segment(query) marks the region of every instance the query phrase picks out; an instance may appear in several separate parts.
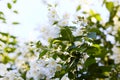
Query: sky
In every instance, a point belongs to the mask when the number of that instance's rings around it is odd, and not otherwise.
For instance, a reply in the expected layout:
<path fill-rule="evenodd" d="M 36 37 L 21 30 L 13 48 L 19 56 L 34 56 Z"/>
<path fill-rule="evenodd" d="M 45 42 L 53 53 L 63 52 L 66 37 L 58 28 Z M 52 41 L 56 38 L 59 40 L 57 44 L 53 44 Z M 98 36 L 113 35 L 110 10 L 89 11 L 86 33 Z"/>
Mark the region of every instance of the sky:
<path fill-rule="evenodd" d="M 0 23 L 0 31 L 7 32 L 8 32 L 16 36 L 21 40 L 26 40 L 24 41 L 31 40 L 36 40 L 38 35 L 39 35 L 38 29 L 36 32 L 36 29 L 42 25 L 40 24 L 46 24 L 47 20 L 47 7 L 43 4 L 42 0 L 18 0 L 17 3 L 12 5 L 13 7 L 10 11 L 6 6 L 7 2 L 11 1 L 9 0 L 2 0 L 4 1 L 0 1 L 0 6 L 1 4 L 0 10 L 4 11 L 5 15 L 6 15 L 7 21 L 9 23 L 5 24 Z M 100 13 L 102 18 L 103 18 L 104 21 L 107 21 L 107 19 L 109 15 L 109 14 L 105 7 L 101 7 L 101 4 L 98 3 L 101 3 L 101 0 L 91 0 L 87 2 L 87 0 L 80 0 L 81 5 L 83 5 L 83 9 L 85 10 L 89 10 L 90 8 L 95 10 L 96 12 Z M 59 3 L 59 8 L 58 10 L 60 14 L 67 13 L 73 14 L 75 12 L 75 8 L 77 4 L 78 6 L 78 1 L 76 0 L 45 0 L 43 1 L 48 1 L 48 3 L 57 2 Z M 15 25 L 15 26 L 11 24 L 13 22 L 16 21 L 20 23 L 19 25 Z M 16 10 L 20 13 L 19 14 L 15 14 L 11 11 Z M 82 4 L 85 3 L 86 5 Z"/>
<path fill-rule="evenodd" d="M 6 3 L 10 1 L 8 0 L 9 1 L 4 2 L 6 1 L 0 2 L 2 6 L 2 9 L 0 9 L 1 10 L 5 13 L 6 17 L 8 23 L 6 24 L 2 24 L 1 22 L 0 27 L 0 31 L 7 32 L 8 32 L 16 36 L 18 36 L 18 38 L 26 40 L 32 40 L 36 39 L 38 33 L 35 30 L 35 28 L 40 26 L 41 22 L 42 24 L 44 20 L 45 23 L 45 18 L 46 16 L 44 15 L 48 13 L 44 10 L 46 10 L 44 7 L 44 6 L 40 0 L 17 0 L 19 1 L 15 4 L 11 6 L 13 6 L 12 10 L 10 10 L 6 7 Z M 16 21 L 20 23 L 19 25 L 12 25 L 11 23 L 13 22 Z M 11 11 L 16 10 L 20 13 L 19 14 L 15 14 Z"/>

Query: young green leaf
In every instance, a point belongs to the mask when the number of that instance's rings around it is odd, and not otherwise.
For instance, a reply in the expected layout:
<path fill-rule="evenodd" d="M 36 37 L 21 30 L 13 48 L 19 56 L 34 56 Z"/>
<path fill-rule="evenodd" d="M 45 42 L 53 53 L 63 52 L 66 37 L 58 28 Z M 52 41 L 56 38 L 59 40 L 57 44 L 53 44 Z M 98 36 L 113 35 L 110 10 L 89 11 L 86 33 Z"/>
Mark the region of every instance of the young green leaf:
<path fill-rule="evenodd" d="M 11 3 L 7 3 L 7 6 L 10 10 L 12 7 Z"/>
<path fill-rule="evenodd" d="M 79 11 L 81 8 L 81 6 L 79 5 L 76 10 L 77 11 Z"/>
<path fill-rule="evenodd" d="M 5 20 L 5 18 L 1 17 L 0 16 L 0 20 Z"/>
<path fill-rule="evenodd" d="M 94 17 L 95 17 L 97 21 L 101 21 L 102 19 L 100 15 L 101 14 L 95 14 Z"/>
<path fill-rule="evenodd" d="M 47 52 L 47 50 L 43 50 L 39 55 L 39 59 L 40 58 L 46 54 Z"/>
<path fill-rule="evenodd" d="M 0 12 L 0 16 L 3 16 L 4 14 L 1 10 Z"/>
<path fill-rule="evenodd" d="M 14 22 L 11 24 L 16 25 L 21 24 L 18 22 Z"/>
<path fill-rule="evenodd" d="M 106 2 L 106 7 L 108 10 L 108 11 L 112 12 L 114 7 L 114 3 L 112 2 Z"/>
<path fill-rule="evenodd" d="M 14 10 L 13 12 L 17 14 L 18 14 L 18 11 Z"/>
<path fill-rule="evenodd" d="M 18 0 L 13 0 L 13 3 L 16 3 L 17 1 Z"/>

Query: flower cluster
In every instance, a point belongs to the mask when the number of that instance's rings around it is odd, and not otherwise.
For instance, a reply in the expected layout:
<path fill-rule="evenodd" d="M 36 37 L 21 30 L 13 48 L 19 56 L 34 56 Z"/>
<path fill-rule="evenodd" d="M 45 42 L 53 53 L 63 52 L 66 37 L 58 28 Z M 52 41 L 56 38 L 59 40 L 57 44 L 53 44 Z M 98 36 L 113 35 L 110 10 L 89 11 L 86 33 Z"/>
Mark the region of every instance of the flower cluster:
<path fill-rule="evenodd" d="M 120 48 L 114 46 L 112 50 L 113 50 L 113 55 L 110 57 L 115 60 L 115 64 L 119 64 L 120 62 Z"/>
<path fill-rule="evenodd" d="M 40 26 L 39 31 L 40 29 L 40 35 L 39 33 L 40 40 L 43 44 L 44 45 L 48 45 L 49 43 L 48 42 L 50 39 L 57 38 L 59 34 L 60 30 L 60 28 L 56 26 L 48 25 L 43 25 L 45 26 Z"/>
<path fill-rule="evenodd" d="M 43 45 L 47 46 L 49 45 L 49 41 L 54 38 L 58 38 L 60 35 L 60 31 L 62 27 L 71 27 L 75 29 L 73 30 L 72 31 L 73 35 L 76 36 L 83 35 L 84 29 L 87 24 L 87 22 L 78 15 L 67 13 L 67 12 L 62 15 L 58 14 L 59 10 L 58 12 L 57 9 L 58 7 L 54 5 L 49 5 L 48 8 L 48 23 L 40 26 L 38 29 L 39 32 L 40 30 L 39 38 Z M 73 19 L 74 18 L 76 19 Z"/>
<path fill-rule="evenodd" d="M 32 79 L 37 80 L 44 79 L 49 80 L 53 77 L 54 77 L 56 71 L 59 71 L 61 69 L 61 65 L 57 64 L 54 59 L 50 58 L 51 59 L 45 59 L 41 60 L 43 59 L 32 61 L 30 64 L 30 70 L 26 73 L 28 74 L 26 74 L 28 79 L 34 78 Z"/>
<path fill-rule="evenodd" d="M 0 77 L 1 75 L 0 80 L 24 80 L 21 76 L 21 74 L 17 71 L 19 70 L 8 70 L 10 71 L 6 70 L 10 68 L 7 67 L 7 65 L 1 63 L 0 66 L 1 70 L 0 68 Z"/>
<path fill-rule="evenodd" d="M 9 62 L 6 64 L 0 63 L 0 80 L 22 80 L 26 79 L 29 80 L 33 79 L 35 80 L 44 79 L 49 80 L 53 77 L 54 77 L 56 71 L 60 71 L 61 69 L 61 65 L 56 62 L 53 58 L 49 58 L 45 57 L 44 59 L 39 59 L 39 53 L 41 50 L 39 49 L 39 52 L 36 50 L 38 50 L 37 46 L 36 48 L 35 45 L 35 44 L 31 46 L 30 44 L 26 44 L 26 45 L 19 46 L 18 50 L 17 48 L 16 50 L 14 58 L 15 58 L 13 63 Z M 23 75 L 24 73 L 24 77 Z"/>

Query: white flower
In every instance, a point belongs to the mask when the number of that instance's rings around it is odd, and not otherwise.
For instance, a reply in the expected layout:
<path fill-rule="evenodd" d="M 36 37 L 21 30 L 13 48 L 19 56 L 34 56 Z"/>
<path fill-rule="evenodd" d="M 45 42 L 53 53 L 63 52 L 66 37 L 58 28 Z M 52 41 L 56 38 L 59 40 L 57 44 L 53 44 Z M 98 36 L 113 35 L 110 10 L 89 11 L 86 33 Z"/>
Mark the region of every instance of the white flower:
<path fill-rule="evenodd" d="M 0 76 L 4 76 L 7 72 L 7 68 L 5 64 L 0 63 Z"/>
<path fill-rule="evenodd" d="M 16 60 L 15 65 L 17 68 L 19 70 L 24 73 L 24 72 L 28 70 L 29 67 L 28 64 L 27 65 L 25 60 Z"/>
<path fill-rule="evenodd" d="M 60 20 L 58 24 L 60 26 L 68 26 L 68 23 L 69 21 L 65 19 L 61 20 Z"/>
<path fill-rule="evenodd" d="M 69 13 L 65 13 L 64 15 L 63 13 L 63 19 L 70 19 L 70 14 Z"/>
<path fill-rule="evenodd" d="M 58 5 L 59 4 L 59 0 L 42 0 L 45 4 L 52 5 Z"/>
<path fill-rule="evenodd" d="M 57 21 L 59 21 L 59 17 L 55 8 L 56 7 L 51 7 L 49 10 L 48 15 L 48 19 L 50 24 L 52 25 Z"/>
<path fill-rule="evenodd" d="M 59 63 L 56 67 L 56 71 L 60 71 L 62 67 Z"/>
<path fill-rule="evenodd" d="M 48 59 L 44 59 L 36 60 L 30 63 L 30 70 L 28 71 L 26 76 L 28 79 L 33 78 L 35 80 L 43 79 L 46 78 L 46 80 L 50 80 L 50 78 L 54 77 L 56 71 L 60 70 L 61 66 L 62 65 L 57 64 L 54 59 L 50 58 L 46 58 Z"/>
<path fill-rule="evenodd" d="M 78 41 L 76 41 L 74 42 L 75 46 L 78 46 L 82 44 L 82 42 Z"/>
<path fill-rule="evenodd" d="M 40 26 L 40 33 L 39 37 L 43 45 L 47 45 L 43 42 L 47 42 L 46 43 L 50 40 L 49 39 L 57 38 L 58 37 L 60 32 L 60 28 L 56 26 L 48 25 L 43 25 L 45 26 Z"/>
<path fill-rule="evenodd" d="M 62 18 L 63 19 L 59 20 L 58 25 L 61 26 L 68 26 L 69 24 L 70 14 L 66 13 L 62 16 Z"/>
<path fill-rule="evenodd" d="M 115 16 L 113 19 L 114 21 L 114 25 L 116 26 L 113 27 L 114 31 L 118 31 L 116 30 L 120 29 L 120 24 L 119 17 Z"/>
<path fill-rule="evenodd" d="M 21 75 L 18 71 L 14 70 L 12 70 L 7 73 L 6 74 L 3 78 L 3 80 L 24 80 L 21 76 Z"/>
<path fill-rule="evenodd" d="M 69 55 L 69 53 L 65 51 L 65 52 L 62 53 L 65 55 Z"/>
<path fill-rule="evenodd" d="M 28 71 L 26 75 L 26 76 L 28 79 L 33 78 L 35 80 L 44 79 L 45 77 L 44 72 L 45 74 L 45 69 L 42 67 L 36 67 L 38 68 L 33 68 Z"/>
<path fill-rule="evenodd" d="M 45 68 L 44 74 L 46 75 L 47 79 L 49 79 L 53 77 L 54 77 L 55 73 L 55 69 L 51 68 Z"/>
<path fill-rule="evenodd" d="M 115 60 L 115 64 L 119 64 L 120 62 L 120 48 L 114 46 L 112 50 L 113 51 L 113 55 L 110 57 Z"/>
<path fill-rule="evenodd" d="M 60 79 L 63 80 L 71 80 L 68 78 L 68 74 L 66 74 Z"/>
<path fill-rule="evenodd" d="M 83 27 L 76 27 L 78 28 L 74 31 L 73 32 L 74 37 L 75 36 L 79 36 L 83 34 L 83 30 L 81 28 Z"/>
<path fill-rule="evenodd" d="M 91 20 L 92 22 L 96 23 L 97 21 L 95 17 L 92 17 Z"/>

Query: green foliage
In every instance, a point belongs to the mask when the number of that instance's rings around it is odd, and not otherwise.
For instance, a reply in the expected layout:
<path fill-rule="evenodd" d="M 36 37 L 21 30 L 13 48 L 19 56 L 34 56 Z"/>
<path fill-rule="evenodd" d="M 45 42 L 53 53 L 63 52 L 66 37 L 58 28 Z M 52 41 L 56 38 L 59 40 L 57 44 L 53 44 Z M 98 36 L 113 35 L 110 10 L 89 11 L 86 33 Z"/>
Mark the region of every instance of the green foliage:
<path fill-rule="evenodd" d="M 94 57 L 89 57 L 85 62 L 85 64 L 84 62 L 85 67 L 91 66 L 89 65 L 96 63 L 96 61 Z"/>
<path fill-rule="evenodd" d="M 65 27 L 61 29 L 61 34 L 60 32 L 61 36 L 60 38 L 63 40 L 66 40 L 72 42 L 73 42 L 73 36 L 71 30 L 67 27 Z"/>
<path fill-rule="evenodd" d="M 0 56 L 2 56 L 2 61 L 1 62 L 5 63 L 5 64 L 9 62 L 13 62 L 15 60 L 11 58 L 7 55 L 14 52 L 15 52 L 17 43 L 16 39 L 17 38 L 13 36 L 8 33 L 0 32 L 0 37 L 1 35 L 0 40 Z"/>

